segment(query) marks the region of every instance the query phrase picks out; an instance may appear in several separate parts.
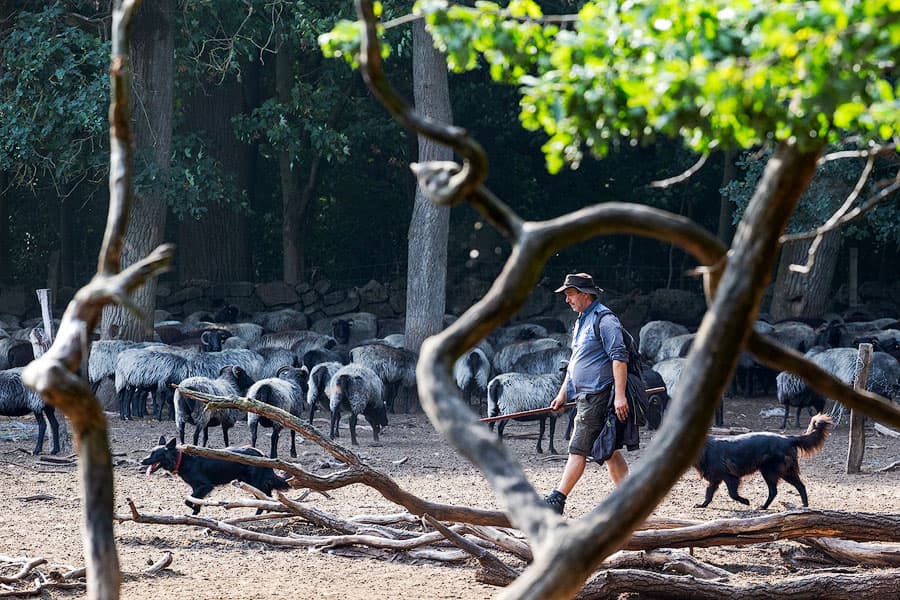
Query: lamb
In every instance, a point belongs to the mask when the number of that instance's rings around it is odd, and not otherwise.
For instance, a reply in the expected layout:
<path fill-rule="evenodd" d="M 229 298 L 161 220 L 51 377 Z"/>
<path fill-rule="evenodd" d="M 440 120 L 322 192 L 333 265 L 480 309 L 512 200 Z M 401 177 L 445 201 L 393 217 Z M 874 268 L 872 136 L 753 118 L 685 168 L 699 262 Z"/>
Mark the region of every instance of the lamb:
<path fill-rule="evenodd" d="M 797 406 L 796 426 L 800 428 L 799 413 L 803 407 L 815 408 L 818 413 L 824 410 L 826 399 L 809 387 L 805 381 L 788 372 L 780 372 L 776 378 L 777 394 L 779 401 L 784 407 L 784 415 L 782 428 L 786 428 L 790 406 Z M 848 385 L 853 385 L 859 369 L 858 360 L 858 350 L 853 348 L 840 348 L 824 349 L 815 346 L 806 353 L 807 358 Z M 882 352 L 874 352 L 866 390 L 894 400 L 900 390 L 900 363 L 890 355 Z"/>
<path fill-rule="evenodd" d="M 236 409 L 228 409 L 206 410 L 203 404 L 182 394 L 180 390 L 176 390 L 174 400 L 176 426 L 178 430 L 180 443 L 184 444 L 184 433 L 186 422 L 195 425 L 193 444 L 197 445 L 201 429 L 203 434 L 202 445 L 206 446 L 208 442 L 208 427 L 221 425 L 225 447 L 229 446 L 228 431 L 236 422 L 240 415 L 240 411 Z M 244 369 L 238 366 L 230 365 L 221 368 L 217 379 L 200 376 L 190 377 L 180 382 L 178 386 L 212 395 L 227 397 L 244 395 L 254 382 Z"/>
<path fill-rule="evenodd" d="M 368 367 L 378 375 L 384 386 L 384 392 L 383 397 L 388 408 L 392 413 L 394 410 L 394 402 L 401 385 L 408 388 L 415 386 L 416 380 L 415 373 L 417 358 L 413 352 L 402 348 L 395 348 L 381 343 L 374 343 L 355 347 L 350 351 L 351 362 Z"/>
<path fill-rule="evenodd" d="M 352 445 L 358 445 L 356 434 L 357 417 L 362 414 L 372 427 L 375 442 L 379 441 L 379 433 L 382 427 L 387 426 L 387 408 L 384 401 L 384 387 L 378 375 L 371 369 L 359 364 L 350 364 L 340 368 L 334 375 L 328 386 L 331 414 L 331 439 L 338 437 L 340 416 L 342 409 L 350 412 L 349 425 Z"/>
<path fill-rule="evenodd" d="M 535 375 L 516 373 L 506 373 L 495 376 L 488 384 L 487 391 L 488 418 L 507 414 L 547 407 L 560 389 L 564 375 L 564 371 L 557 371 L 549 374 Z M 554 436 L 557 416 L 552 413 L 545 413 L 540 415 L 518 419 L 523 421 L 538 420 L 540 427 L 536 449 L 537 453 L 543 453 L 542 442 L 547 420 L 549 419 L 549 451 L 555 455 Z M 502 420 L 497 427 L 498 437 L 502 439 L 507 420 Z M 493 430 L 493 423 L 490 423 L 489 429 Z"/>
<path fill-rule="evenodd" d="M 313 424 L 314 414 L 318 406 L 330 411 L 330 397 L 327 391 L 328 386 L 335 373 L 343 366 L 340 362 L 325 362 L 317 365 L 310 371 L 309 378 L 309 384 L 307 396 L 307 403 L 309 407 L 309 423 Z"/>
<path fill-rule="evenodd" d="M 277 371 L 276 377 L 263 379 L 254 383 L 247 391 L 247 397 L 266 403 L 281 409 L 298 418 L 302 417 L 305 411 L 308 388 L 308 371 L 304 368 L 297 368 L 290 366 L 284 366 Z M 278 440 L 282 425 L 255 413 L 248 413 L 248 424 L 251 435 L 251 446 L 256 447 L 258 425 L 272 429 L 270 455 L 271 459 L 277 457 Z M 291 442 L 290 455 L 296 458 L 296 432 L 291 429 Z"/>
<path fill-rule="evenodd" d="M 483 351 L 478 348 L 474 348 L 458 359 L 454 365 L 454 378 L 458 387 L 462 393 L 466 402 L 469 406 L 473 405 L 473 398 L 480 414 L 481 401 L 487 397 L 487 386 L 491 371 L 491 365 Z"/>
<path fill-rule="evenodd" d="M 25 386 L 21 379 L 22 367 L 11 369 L 0 371 L 0 415 L 14 417 L 22 416 L 30 413 L 34 414 L 37 422 L 38 430 L 37 441 L 32 454 L 37 455 L 42 453 L 47 421 L 50 425 L 52 446 L 51 454 L 58 454 L 60 450 L 59 431 L 59 424 L 55 415 L 55 407 L 45 404 L 40 394 Z"/>
<path fill-rule="evenodd" d="M 689 333 L 686 327 L 682 325 L 668 321 L 658 320 L 648 322 L 642 326 L 639 332 L 639 351 L 641 355 L 652 363 L 660 362 L 657 355 L 664 341 L 668 338 Z"/>

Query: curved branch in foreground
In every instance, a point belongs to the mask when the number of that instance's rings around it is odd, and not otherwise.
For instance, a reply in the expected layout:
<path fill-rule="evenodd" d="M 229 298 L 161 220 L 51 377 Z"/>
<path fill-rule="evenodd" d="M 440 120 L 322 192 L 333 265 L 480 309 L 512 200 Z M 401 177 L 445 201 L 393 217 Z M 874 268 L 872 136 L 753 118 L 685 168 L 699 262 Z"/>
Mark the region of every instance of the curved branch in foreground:
<path fill-rule="evenodd" d="M 361 41 L 360 62 L 362 74 L 369 88 L 402 126 L 451 147 L 466 160 L 460 172 L 449 174 L 447 183 L 432 199 L 443 205 L 453 205 L 467 198 L 483 183 L 487 175 L 487 157 L 482 147 L 462 128 L 444 124 L 416 112 L 398 95 L 384 76 L 372 2 L 357 0 L 356 5 L 357 13 L 365 28 Z"/>
<path fill-rule="evenodd" d="M 291 463 L 282 460 L 234 454 L 225 450 L 216 450 L 183 445 L 182 450 L 187 454 L 235 461 L 240 463 L 281 469 L 293 476 L 292 486 L 297 487 L 308 487 L 318 491 L 334 489 L 357 483 L 372 487 L 387 499 L 404 507 L 411 513 L 419 516 L 429 514 L 442 520 L 507 527 L 511 524 L 506 514 L 500 511 L 436 503 L 424 500 L 399 486 L 393 479 L 363 463 L 355 453 L 323 437 L 291 414 L 267 404 L 244 398 L 231 398 L 224 400 L 186 388 L 178 388 L 181 393 L 206 403 L 209 408 L 235 408 L 248 412 L 254 412 L 283 424 L 308 439 L 318 444 L 334 456 L 349 465 L 347 469 L 325 477 L 311 474 Z"/>
<path fill-rule="evenodd" d="M 856 390 L 843 382 L 827 371 L 808 360 L 803 355 L 776 342 L 754 331 L 748 341 L 748 350 L 762 363 L 779 370 L 785 370 L 801 377 L 816 391 L 824 396 L 840 402 L 851 409 L 858 410 L 875 419 L 884 423 L 900 427 L 900 406 L 876 394 L 863 390 Z"/>
<path fill-rule="evenodd" d="M 29 364 L 22 373 L 23 381 L 42 395 L 47 403 L 61 409 L 70 422 L 79 457 L 78 466 L 83 497 L 82 508 L 82 530 L 87 578 L 87 597 L 91 600 L 114 600 L 119 598 L 121 577 L 113 529 L 113 473 L 106 418 L 99 403 L 83 379 L 77 375 L 89 352 L 91 335 L 101 319 L 103 307 L 111 301 L 127 304 L 131 292 L 167 267 L 172 255 L 172 246 L 162 246 L 142 261 L 119 273 L 122 239 L 126 229 L 131 199 L 133 141 L 131 135 L 129 100 L 130 90 L 128 59 L 128 25 L 139 4 L 139 0 L 117 0 L 113 5 L 110 125 L 110 201 L 105 234 L 98 261 L 97 273 L 87 285 L 78 291 L 64 313 L 55 342 L 43 356 Z"/>
<path fill-rule="evenodd" d="M 505 268 L 486 296 L 443 332 L 423 343 L 417 370 L 421 403 L 435 427 L 464 455 L 484 472 L 512 520 L 535 545 L 535 562 L 503 593 L 504 597 L 529 598 L 573 596 L 601 561 L 624 542 L 692 463 L 703 442 L 716 405 L 735 368 L 739 351 L 745 346 L 777 256 L 778 238 L 815 168 L 818 152 L 801 153 L 789 144 L 782 144 L 771 160 L 738 231 L 713 302 L 700 327 L 682 379 L 685 383 L 670 409 L 666 424 L 643 460 L 600 506 L 578 523 L 562 524 L 544 505 L 518 465 L 465 408 L 449 374 L 455 358 L 520 308 L 536 283 L 547 258 L 562 248 L 605 233 L 634 233 L 672 241 L 696 256 L 703 265 L 715 264 L 724 252 L 720 243 L 691 221 L 641 206 L 610 203 L 582 210 L 545 223 L 525 223 Z"/>

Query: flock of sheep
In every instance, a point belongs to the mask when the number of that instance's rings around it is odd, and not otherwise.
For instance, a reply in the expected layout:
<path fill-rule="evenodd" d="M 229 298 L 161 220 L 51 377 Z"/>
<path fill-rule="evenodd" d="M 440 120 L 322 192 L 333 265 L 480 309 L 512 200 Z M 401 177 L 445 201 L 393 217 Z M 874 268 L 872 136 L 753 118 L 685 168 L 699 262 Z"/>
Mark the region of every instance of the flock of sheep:
<path fill-rule="evenodd" d="M 237 311 L 229 307 L 213 316 L 198 313 L 182 320 L 156 323 L 156 341 L 139 343 L 116 340 L 94 341 L 87 365 L 87 377 L 96 391 L 105 379 L 113 380 L 121 419 L 145 417 L 149 398 L 154 416 L 173 418 L 182 444 L 188 424 L 193 426 L 193 443 L 207 445 L 210 427 L 221 427 L 224 445 L 229 445 L 228 431 L 240 419 L 247 419 L 253 447 L 257 442 L 259 425 L 271 429 L 270 456 L 276 457 L 281 426 L 266 418 L 232 409 L 211 410 L 173 388 L 180 387 L 219 396 L 249 397 L 278 407 L 313 424 L 316 409 L 328 410 L 331 438 L 339 436 L 341 414 L 347 414 L 351 443 L 357 445 L 356 425 L 360 415 L 367 420 L 377 441 L 401 389 L 414 390 L 416 355 L 403 348 L 402 323 L 378 320 L 372 313 L 360 313 L 318 322 L 310 330 L 306 316 L 291 309 L 262 313 L 240 322 Z M 566 324 L 555 318 L 541 318 L 499 329 L 456 362 L 453 375 L 463 396 L 478 414 L 492 417 L 547 407 L 559 389 L 565 372 L 560 368 L 569 357 L 569 335 Z M 799 351 L 849 384 L 857 372 L 855 345 L 866 341 L 876 345 L 868 389 L 892 399 L 900 393 L 900 333 L 893 318 L 862 322 L 757 322 L 755 329 Z M 39 436 L 33 453 L 41 453 L 48 421 L 51 431 L 53 453 L 59 452 L 58 423 L 53 408 L 21 383 L 21 366 L 34 357 L 22 348 L 29 329 L 28 323 L 0 328 L 0 387 L 0 414 L 11 416 L 36 415 Z M 685 326 L 665 321 L 650 321 L 640 329 L 639 346 L 648 388 L 664 384 L 668 393 L 659 401 L 660 411 L 677 389 L 686 356 L 694 336 Z M 787 425 L 789 406 L 804 407 L 824 408 L 825 400 L 793 375 L 774 373 L 742 354 L 733 384 L 735 393 L 747 396 L 774 391 L 785 408 L 783 427 Z M 554 452 L 555 414 L 541 414 L 536 452 L 542 452 L 545 426 L 549 420 L 549 451 Z M 291 455 L 296 457 L 295 434 L 291 432 Z M 502 438 L 505 421 L 499 422 L 498 435 Z"/>

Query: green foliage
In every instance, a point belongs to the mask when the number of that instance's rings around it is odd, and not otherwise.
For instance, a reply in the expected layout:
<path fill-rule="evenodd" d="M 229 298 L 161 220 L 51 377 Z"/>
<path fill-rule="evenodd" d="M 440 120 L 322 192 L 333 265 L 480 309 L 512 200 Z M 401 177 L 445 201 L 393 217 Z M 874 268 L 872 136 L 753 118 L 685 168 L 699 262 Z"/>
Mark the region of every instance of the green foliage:
<path fill-rule="evenodd" d="M 66 24 L 64 8 L 56 1 L 36 11 L 19 11 L 12 26 L 0 40 L 3 58 L 0 84 L 0 168 L 14 174 L 18 185 L 28 187 L 46 178 L 59 189 L 82 179 L 98 180 L 108 169 L 107 142 L 108 78 L 109 44 L 86 32 Z"/>
<path fill-rule="evenodd" d="M 234 175 L 225 171 L 222 164 L 210 154 L 202 137 L 196 133 L 173 135 L 173 153 L 169 168 L 164 172 L 140 155 L 136 156 L 135 193 L 153 192 L 161 195 L 177 219 L 193 218 L 200 219 L 210 203 L 229 204 L 237 211 L 245 213 L 250 212 L 244 192 L 237 189 Z"/>
<path fill-rule="evenodd" d="M 864 160 L 845 160 L 826 161 L 818 168 L 815 176 L 804 193 L 788 227 L 788 232 L 793 233 L 812 230 L 822 225 L 838 210 L 856 184 L 862 172 Z M 880 243 L 900 244 L 900 210 L 895 203 L 880 205 L 860 219 L 842 228 L 842 236 L 858 240 L 873 240 Z M 734 223 L 738 221 L 747 207 L 772 152 L 744 153 L 736 164 L 743 174 L 723 188 L 722 192 L 725 197 L 735 204 Z M 876 191 L 877 182 L 896 177 L 897 169 L 895 161 L 880 159 L 858 201 L 857 206 Z"/>
<path fill-rule="evenodd" d="M 479 2 L 475 8 L 452 6 L 442 0 L 421 0 L 416 7 L 425 13 L 436 44 L 447 52 L 449 65 L 456 70 L 477 68 L 481 56 L 495 80 L 519 85 L 522 94 L 520 119 L 526 128 L 543 131 L 550 137 L 543 148 L 550 172 L 581 164 L 584 148 L 602 157 L 624 137 L 635 143 L 653 142 L 659 134 L 682 138 L 692 150 L 705 153 L 718 146 L 748 148 L 767 141 L 794 139 L 801 148 L 839 140 L 842 130 L 851 130 L 868 139 L 888 140 L 900 130 L 896 54 L 900 41 L 900 13 L 894 0 L 875 0 L 790 3 L 773 0 L 639 0 L 623 3 L 613 0 L 586 2 L 572 31 L 539 21 L 541 8 L 532 0 L 511 1 L 505 9 L 492 2 Z"/>

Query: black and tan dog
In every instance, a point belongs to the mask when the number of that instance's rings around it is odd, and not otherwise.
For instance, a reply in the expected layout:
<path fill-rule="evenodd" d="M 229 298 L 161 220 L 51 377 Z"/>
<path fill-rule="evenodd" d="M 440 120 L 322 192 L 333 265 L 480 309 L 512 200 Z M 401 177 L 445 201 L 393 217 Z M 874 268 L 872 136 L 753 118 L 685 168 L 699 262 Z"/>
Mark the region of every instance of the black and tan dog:
<path fill-rule="evenodd" d="M 745 505 L 750 505 L 749 501 L 738 494 L 738 488 L 742 477 L 759 470 L 768 487 L 768 498 L 760 508 L 767 509 L 777 493 L 777 482 L 782 479 L 795 487 L 799 493 L 804 507 L 808 505 L 806 488 L 800 478 L 798 456 L 811 456 L 821 450 L 833 425 L 831 417 L 821 414 L 813 417 L 806 432 L 801 435 L 786 435 L 764 432 L 756 432 L 725 438 L 708 438 L 706 444 L 694 466 L 707 483 L 704 502 L 695 506 L 700 509 L 708 505 L 719 485 L 724 481 L 731 498 Z"/>
<path fill-rule="evenodd" d="M 224 460 L 194 456 L 184 453 L 176 447 L 176 441 L 174 437 L 166 443 L 165 436 L 160 436 L 159 443 L 140 464 L 148 467 L 146 473 L 148 477 L 160 467 L 180 477 L 192 488 L 191 496 L 200 499 L 209 494 L 216 486 L 226 484 L 234 480 L 242 481 L 262 491 L 267 495 L 271 495 L 273 489 L 286 489 L 290 487 L 286 480 L 276 475 L 271 468 L 252 466 Z M 263 457 L 262 453 L 254 448 L 227 448 L 230 452 Z M 191 508 L 194 514 L 199 513 L 201 506 L 186 500 L 185 504 Z"/>

